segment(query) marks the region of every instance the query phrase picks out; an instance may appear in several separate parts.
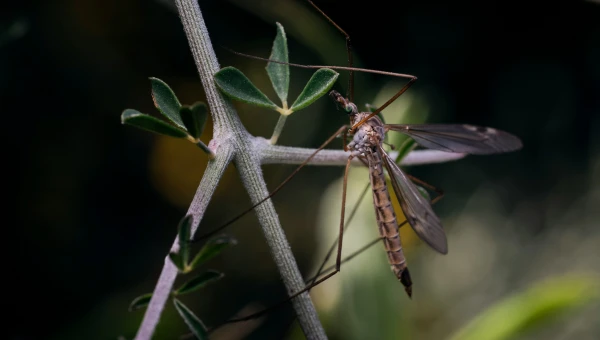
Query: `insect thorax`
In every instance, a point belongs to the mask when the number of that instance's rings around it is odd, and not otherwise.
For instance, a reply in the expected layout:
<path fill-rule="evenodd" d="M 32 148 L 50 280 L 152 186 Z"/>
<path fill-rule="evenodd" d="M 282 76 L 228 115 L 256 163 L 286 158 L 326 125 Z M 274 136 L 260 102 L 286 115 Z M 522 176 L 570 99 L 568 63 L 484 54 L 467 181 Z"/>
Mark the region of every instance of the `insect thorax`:
<path fill-rule="evenodd" d="M 363 154 L 369 150 L 372 150 L 379 145 L 380 145 L 384 137 L 384 129 L 383 124 L 377 116 L 371 118 L 357 129 L 353 137 L 353 140 L 347 145 L 354 155 L 358 155 Z M 369 112 L 362 112 L 352 116 L 352 123 L 355 124 L 359 122 L 370 114 Z"/>

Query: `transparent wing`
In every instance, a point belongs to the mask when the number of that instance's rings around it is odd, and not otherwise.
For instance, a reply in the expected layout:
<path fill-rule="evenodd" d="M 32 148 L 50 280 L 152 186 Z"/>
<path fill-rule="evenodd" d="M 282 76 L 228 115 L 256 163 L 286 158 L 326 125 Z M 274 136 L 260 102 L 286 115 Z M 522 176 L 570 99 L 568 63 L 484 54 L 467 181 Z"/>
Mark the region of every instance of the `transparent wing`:
<path fill-rule="evenodd" d="M 433 210 L 428 200 L 420 194 L 417 188 L 407 177 L 391 158 L 387 155 L 383 149 L 379 146 L 379 150 L 382 154 L 384 164 L 390 176 L 393 188 L 399 201 L 403 211 L 409 223 L 420 238 L 435 250 L 445 255 L 448 252 L 446 236 L 439 219 Z"/>
<path fill-rule="evenodd" d="M 419 144 L 424 147 L 448 152 L 452 152 L 474 154 L 487 154 L 508 152 L 517 150 L 522 147 L 522 143 L 519 138 L 509 133 L 496 129 L 465 124 L 386 124 L 384 128 L 403 133 L 411 137 Z"/>

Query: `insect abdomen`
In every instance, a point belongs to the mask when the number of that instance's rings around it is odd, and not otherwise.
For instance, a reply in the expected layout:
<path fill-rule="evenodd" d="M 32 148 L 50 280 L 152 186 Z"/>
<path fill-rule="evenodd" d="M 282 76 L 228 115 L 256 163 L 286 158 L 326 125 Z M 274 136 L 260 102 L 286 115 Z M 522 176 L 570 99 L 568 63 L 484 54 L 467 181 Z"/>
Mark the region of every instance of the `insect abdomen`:
<path fill-rule="evenodd" d="M 382 168 L 382 159 L 378 153 L 366 153 L 370 168 L 370 176 L 373 195 L 373 199 L 379 232 L 383 239 L 384 246 L 387 252 L 389 262 L 392 270 L 404 287 L 409 297 L 412 295 L 412 283 L 403 252 L 396 217 L 387 188 L 384 174 Z"/>

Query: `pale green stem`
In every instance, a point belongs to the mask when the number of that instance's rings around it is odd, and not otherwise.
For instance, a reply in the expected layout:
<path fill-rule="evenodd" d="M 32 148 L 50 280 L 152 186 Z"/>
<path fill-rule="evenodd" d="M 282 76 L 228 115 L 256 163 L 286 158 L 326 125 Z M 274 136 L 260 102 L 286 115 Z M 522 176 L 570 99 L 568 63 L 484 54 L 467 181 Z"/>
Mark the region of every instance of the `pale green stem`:
<path fill-rule="evenodd" d="M 269 143 L 273 145 L 276 144 L 285 124 L 287 117 L 287 115 L 280 115 L 272 136 Z"/>

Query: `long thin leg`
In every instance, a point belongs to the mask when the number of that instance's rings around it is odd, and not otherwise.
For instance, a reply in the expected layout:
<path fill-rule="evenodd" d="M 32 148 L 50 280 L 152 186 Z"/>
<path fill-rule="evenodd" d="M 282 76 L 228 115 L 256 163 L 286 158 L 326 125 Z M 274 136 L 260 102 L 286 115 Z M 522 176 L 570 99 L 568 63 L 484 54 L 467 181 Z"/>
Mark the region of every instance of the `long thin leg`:
<path fill-rule="evenodd" d="M 350 214 L 348 219 L 344 225 L 346 189 L 349 166 L 351 158 L 349 158 L 345 172 L 343 188 L 342 211 L 340 225 L 340 234 L 329 249 L 325 259 L 321 265 L 316 275 L 306 280 L 307 286 L 302 290 L 294 294 L 287 299 L 262 311 L 240 318 L 231 319 L 219 326 L 212 329 L 212 331 L 226 324 L 247 321 L 261 316 L 283 305 L 288 302 L 293 298 L 311 289 L 334 275 L 340 271 L 341 265 L 351 260 L 382 240 L 382 237 L 378 237 L 359 249 L 355 251 L 342 260 L 341 257 L 341 246 L 342 242 L 340 240 L 347 229 L 355 214 L 358 206 L 368 191 L 364 190 L 361 194 L 357 203 Z M 441 194 L 432 200 L 430 204 L 434 204 L 443 197 L 443 191 L 413 176 L 408 175 L 411 179 Z M 323 270 L 324 265 L 330 256 L 337 243 L 338 249 L 338 255 L 336 259 L 336 264 Z M 409 222 L 405 219 L 398 227 L 398 229 Z M 326 273 L 324 277 L 319 279 L 322 273 Z M 369 189 L 369 184 L 366 189 Z"/>
<path fill-rule="evenodd" d="M 406 174 L 408 178 L 412 180 L 412 181 L 421 185 L 431 190 L 436 192 L 437 196 L 433 199 L 431 200 L 431 204 L 433 204 L 440 200 L 444 195 L 444 191 L 418 178 L 408 174 Z"/>
<path fill-rule="evenodd" d="M 339 31 L 345 36 L 346 40 L 346 44 L 348 59 L 348 66 L 353 68 L 353 58 L 350 37 L 346 32 L 316 5 L 310 0 L 306 0 L 324 17 Z M 349 74 L 349 80 L 347 97 L 349 98 L 351 102 L 354 102 L 354 71 L 350 69 Z"/>
<path fill-rule="evenodd" d="M 361 193 L 350 214 L 347 221 L 345 223 L 345 228 L 342 233 L 346 232 L 358 209 L 361 203 L 365 197 L 369 190 L 370 186 L 370 182 L 369 181 Z M 323 268 L 333 253 L 333 252 L 338 241 L 337 237 L 328 251 L 317 272 L 313 277 L 315 279 L 319 277 L 322 272 Z M 368 167 L 367 161 L 361 156 L 357 156 L 364 165 Z M 314 284 L 314 281 L 309 284 Z"/>
<path fill-rule="evenodd" d="M 328 272 L 333 268 L 331 267 L 325 270 L 323 268 L 333 253 L 333 252 L 338 241 L 336 238 L 329 249 L 316 274 L 311 279 L 304 281 L 308 284 L 313 284 L 316 279 L 324 272 Z M 408 174 L 406 174 L 411 180 L 431 190 L 436 192 L 437 196 L 431 200 L 431 204 L 434 204 L 438 201 L 443 198 L 444 194 L 443 190 L 436 187 L 418 178 Z M 367 184 L 361 193 L 356 203 L 345 224 L 344 234 L 347 231 L 356 212 L 362 201 L 368 192 L 371 183 L 367 183 Z M 342 263 L 348 261 L 361 252 L 365 250 L 382 238 L 378 238 L 368 245 L 362 248 L 357 252 L 342 261 Z M 409 221 L 405 220 L 398 225 L 399 229 Z"/>
<path fill-rule="evenodd" d="M 338 240 L 336 263 L 335 270 L 329 273 L 323 277 L 315 281 L 303 289 L 289 296 L 289 298 L 280 302 L 277 304 L 259 312 L 243 317 L 228 320 L 221 325 L 210 330 L 210 332 L 215 330 L 217 328 L 226 324 L 245 321 L 259 317 L 284 304 L 288 302 L 288 301 L 305 292 L 336 274 L 340 271 L 343 239 L 345 208 L 348 175 L 351 163 L 354 156 L 350 155 L 348 158 L 345 170 L 343 183 L 341 216 L 340 220 Z"/>
<path fill-rule="evenodd" d="M 376 244 L 383 239 L 385 238 L 381 237 L 378 237 L 370 242 L 364 246 L 355 251 L 348 256 L 342 260 L 340 265 L 345 263 L 351 260 L 369 248 Z M 336 268 L 336 264 L 323 270 L 322 273 L 316 275 L 304 281 L 308 284 L 312 281 L 316 280 L 320 275 L 324 273 L 328 273 Z"/>
<path fill-rule="evenodd" d="M 343 125 L 318 148 L 305 160 L 280 184 L 267 196 L 263 199 L 242 212 L 231 219 L 224 224 L 212 231 L 211 231 L 192 240 L 189 242 L 197 242 L 201 240 L 205 239 L 219 232 L 225 228 L 238 220 L 246 214 L 270 198 L 283 188 L 283 186 L 289 182 L 293 176 L 294 176 L 305 166 L 306 166 L 315 155 L 322 150 L 331 142 L 341 133 L 345 136 L 347 131 L 347 125 Z"/>
<path fill-rule="evenodd" d="M 326 273 L 332 270 L 333 267 L 323 270 L 326 263 L 332 255 L 338 241 L 337 237 L 329 249 L 316 274 L 311 278 L 305 281 L 308 284 L 313 284 L 316 279 L 324 272 Z M 437 196 L 431 200 L 430 204 L 434 204 L 443 198 L 444 194 L 443 190 L 436 187 L 418 178 L 408 174 L 406 174 L 411 180 L 431 190 L 436 192 Z M 347 231 L 362 201 L 368 192 L 371 183 L 367 183 L 367 184 L 361 193 L 356 203 L 345 224 L 344 234 Z M 380 237 L 365 246 L 342 261 L 344 263 L 350 260 L 368 248 L 382 238 Z M 405 220 L 398 225 L 399 229 L 409 221 Z"/>
<path fill-rule="evenodd" d="M 350 223 L 354 217 L 362 201 L 368 192 L 370 187 L 370 183 L 367 184 L 359 196 L 359 197 L 345 224 L 345 228 L 342 233 L 344 233 L 349 229 Z M 331 246 L 328 251 L 317 272 L 312 279 L 306 281 L 307 284 L 314 284 L 314 282 L 321 274 L 325 265 L 335 250 L 335 246 L 338 242 L 338 238 L 336 238 Z"/>
<path fill-rule="evenodd" d="M 304 281 L 308 284 L 312 284 L 323 272 L 329 272 L 333 267 L 323 270 L 326 263 L 332 255 L 338 241 L 337 237 L 329 249 L 316 274 L 311 279 Z M 436 192 L 437 196 L 431 200 L 430 204 L 434 204 L 443 198 L 444 194 L 443 190 L 432 185 L 411 175 L 406 174 L 410 179 L 431 190 Z M 347 231 L 362 201 L 365 197 L 369 190 L 370 183 L 367 184 L 359 196 L 359 197 L 345 224 L 344 234 Z M 362 248 L 356 254 L 360 253 L 370 247 L 371 243 L 370 244 Z M 405 220 L 398 225 L 399 229 L 409 221 Z M 342 263 L 353 258 L 355 255 L 350 255 L 348 258 L 343 260 Z M 378 238 L 371 244 L 375 244 L 377 240 L 382 238 Z"/>
<path fill-rule="evenodd" d="M 378 237 L 359 249 L 355 251 L 348 256 L 342 260 L 340 265 L 345 263 L 351 260 L 357 256 L 383 239 L 382 237 Z M 312 281 L 315 281 L 320 275 L 324 273 L 326 274 L 335 269 L 337 264 L 325 269 L 315 275 L 315 276 L 305 280 L 307 284 Z M 443 198 L 443 191 L 440 189 L 435 188 L 431 186 L 432 190 L 442 193 L 438 196 L 431 200 L 432 205 L 439 201 L 439 200 Z M 398 229 L 409 223 L 405 220 L 398 225 Z M 350 217 L 346 223 L 346 230 L 347 230 L 351 220 L 350 221 Z M 335 242 L 330 249 L 330 252 L 335 246 Z M 322 269 L 324 263 L 321 266 Z M 426 184 L 425 182 L 422 183 Z"/>
<path fill-rule="evenodd" d="M 395 150 L 396 150 L 396 149 L 395 145 L 387 143 L 388 142 L 382 142 L 384 145 L 389 146 L 392 151 Z"/>

